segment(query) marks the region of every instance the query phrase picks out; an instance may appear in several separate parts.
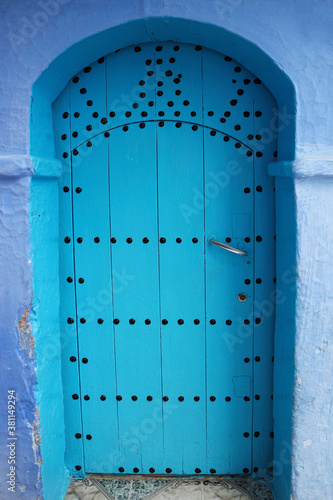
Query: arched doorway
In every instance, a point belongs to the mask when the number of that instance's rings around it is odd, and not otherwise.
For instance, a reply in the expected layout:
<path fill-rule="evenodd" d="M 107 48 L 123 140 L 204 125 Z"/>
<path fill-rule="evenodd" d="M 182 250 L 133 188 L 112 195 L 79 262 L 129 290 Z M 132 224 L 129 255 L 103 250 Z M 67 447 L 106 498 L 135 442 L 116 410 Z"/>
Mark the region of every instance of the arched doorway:
<path fill-rule="evenodd" d="M 276 113 L 276 101 L 259 79 L 230 57 L 197 45 L 169 42 L 136 44 L 102 57 L 75 75 L 53 104 L 56 153 L 64 166 L 60 183 L 60 314 L 65 416 L 68 467 L 77 471 L 109 473 L 237 474 L 266 473 L 272 458 L 272 408 L 275 262 L 274 181 L 267 174 L 267 164 L 275 159 L 276 137 L 269 126 Z"/>

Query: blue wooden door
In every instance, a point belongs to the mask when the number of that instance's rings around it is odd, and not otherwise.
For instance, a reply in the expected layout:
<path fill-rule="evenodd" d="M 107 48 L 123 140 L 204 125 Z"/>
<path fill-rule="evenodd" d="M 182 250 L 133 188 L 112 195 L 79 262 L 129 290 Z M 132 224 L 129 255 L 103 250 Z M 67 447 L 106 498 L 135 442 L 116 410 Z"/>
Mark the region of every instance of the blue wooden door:
<path fill-rule="evenodd" d="M 64 168 L 60 183 L 60 270 L 64 403 L 67 438 L 66 452 L 68 465 L 73 472 L 168 474 L 265 474 L 272 458 L 272 377 L 274 318 L 274 186 L 267 174 L 267 164 L 275 159 L 275 101 L 259 79 L 229 57 L 196 45 L 162 42 L 128 47 L 99 59 L 74 76 L 54 103 L 55 146 Z"/>

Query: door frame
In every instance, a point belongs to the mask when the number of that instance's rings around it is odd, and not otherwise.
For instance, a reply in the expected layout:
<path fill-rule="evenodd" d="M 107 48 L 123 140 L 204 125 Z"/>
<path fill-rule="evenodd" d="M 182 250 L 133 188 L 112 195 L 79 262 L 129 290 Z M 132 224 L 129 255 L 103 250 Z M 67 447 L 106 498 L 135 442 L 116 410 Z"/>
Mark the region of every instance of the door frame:
<path fill-rule="evenodd" d="M 45 459 L 42 466 L 42 477 L 52 477 L 56 462 L 61 464 L 60 470 L 66 472 L 66 465 L 63 458 L 65 447 L 62 393 L 59 309 L 60 300 L 58 259 L 59 237 L 58 182 L 63 166 L 54 153 L 52 113 L 51 105 L 73 74 L 103 55 L 127 46 L 157 40 L 162 42 L 170 39 L 178 42 L 198 44 L 229 55 L 259 77 L 277 100 L 279 109 L 277 122 L 271 124 L 278 133 L 278 162 L 269 165 L 269 173 L 276 176 L 277 282 L 275 341 L 274 394 L 279 395 L 274 401 L 275 430 L 274 460 L 281 469 L 280 475 L 291 476 L 290 450 L 291 446 L 293 379 L 294 363 L 294 346 L 296 283 L 295 267 L 296 257 L 295 245 L 296 231 L 295 201 L 292 175 L 285 177 L 286 168 L 294 158 L 295 132 L 295 97 L 293 84 L 273 60 L 257 46 L 241 37 L 215 25 L 177 18 L 148 18 L 131 21 L 91 36 L 71 46 L 51 63 L 34 84 L 32 91 L 31 120 L 31 145 L 30 154 L 34 171 L 31 183 L 30 218 L 31 222 L 31 249 L 33 265 L 33 284 L 32 325 L 36 342 L 37 398 L 41 417 L 42 433 L 41 451 Z M 52 417 L 49 411 L 50 402 L 56 403 Z M 83 477 L 85 472 L 81 469 L 75 473 Z M 281 353 L 287 350 L 287 355 L 283 360 Z M 55 450 L 50 453 L 51 446 Z"/>

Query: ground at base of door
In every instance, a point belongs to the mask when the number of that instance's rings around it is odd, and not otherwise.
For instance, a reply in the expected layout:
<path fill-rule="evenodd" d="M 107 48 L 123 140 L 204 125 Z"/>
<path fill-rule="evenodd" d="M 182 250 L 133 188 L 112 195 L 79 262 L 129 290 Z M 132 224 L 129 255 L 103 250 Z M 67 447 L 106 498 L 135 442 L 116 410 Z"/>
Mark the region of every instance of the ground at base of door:
<path fill-rule="evenodd" d="M 143 477 L 139 478 L 125 477 L 120 478 L 112 476 L 92 475 L 85 479 L 72 481 L 64 500 L 179 500 L 215 500 L 219 499 L 226 500 L 273 500 L 273 496 L 269 487 L 263 483 L 249 479 L 227 479 L 219 477 L 213 478 L 171 478 L 159 477 L 149 478 Z"/>

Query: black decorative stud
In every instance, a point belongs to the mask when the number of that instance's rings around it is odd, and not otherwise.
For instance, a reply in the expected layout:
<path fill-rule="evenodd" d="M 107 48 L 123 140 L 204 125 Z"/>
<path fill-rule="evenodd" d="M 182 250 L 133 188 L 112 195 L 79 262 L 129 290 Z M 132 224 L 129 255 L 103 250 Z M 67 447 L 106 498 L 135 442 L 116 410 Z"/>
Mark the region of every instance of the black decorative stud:
<path fill-rule="evenodd" d="M 74 356 L 72 356 L 69 358 L 71 362 L 75 362 L 76 361 L 76 357 Z"/>
<path fill-rule="evenodd" d="M 129 320 L 129 324 L 134 325 L 135 324 L 135 320 L 136 319 L 132 318 L 130 319 Z"/>
<path fill-rule="evenodd" d="M 84 398 L 85 401 L 89 401 L 90 400 L 90 396 L 89 395 L 85 395 Z"/>
<path fill-rule="evenodd" d="M 100 397 L 101 401 L 105 401 L 106 400 L 106 396 L 105 395 L 101 395 Z"/>
<path fill-rule="evenodd" d="M 93 437 L 89 434 L 87 434 L 86 437 L 87 440 L 91 440 L 92 438 Z"/>
<path fill-rule="evenodd" d="M 77 465 L 76 464 L 75 468 L 78 472 L 79 471 L 83 468 L 81 466 Z"/>
<path fill-rule="evenodd" d="M 195 402 L 197 402 L 201 399 L 200 398 L 199 396 L 195 396 L 194 399 Z"/>
<path fill-rule="evenodd" d="M 119 469 L 119 473 L 120 471 L 121 473 L 125 471 L 126 470 L 122 467 L 119 467 L 118 471 Z"/>
<path fill-rule="evenodd" d="M 68 242 L 69 244 L 71 240 L 70 237 L 68 237 L 68 236 L 64 238 L 64 242 L 68 244 Z"/>
<path fill-rule="evenodd" d="M 78 282 L 81 284 L 85 283 L 84 282 L 84 277 L 83 279 L 82 277 L 78 279 Z"/>
<path fill-rule="evenodd" d="M 151 467 L 149 470 L 150 473 L 154 473 L 155 471 L 155 469 Z"/>
<path fill-rule="evenodd" d="M 104 320 L 101 318 L 100 317 L 97 321 L 97 323 L 101 325 L 102 324 L 104 323 Z"/>
<path fill-rule="evenodd" d="M 115 318 L 113 321 L 114 324 L 117 325 L 118 325 L 120 321 L 119 320 L 118 318 Z"/>
<path fill-rule="evenodd" d="M 88 359 L 84 357 L 83 359 L 82 357 L 82 363 L 87 364 L 88 363 Z"/>
<path fill-rule="evenodd" d="M 121 401 L 122 400 L 122 396 L 118 395 L 117 394 L 116 399 L 117 401 Z"/>
<path fill-rule="evenodd" d="M 146 399 L 148 400 L 146 401 L 152 401 L 153 399 L 154 398 L 150 395 L 149 396 L 148 395 Z"/>
<path fill-rule="evenodd" d="M 74 323 L 74 319 L 70 317 L 68 317 L 67 322 L 69 324 L 73 324 Z"/>
<path fill-rule="evenodd" d="M 201 473 L 201 469 L 200 468 L 196 468 L 195 471 L 196 474 L 200 474 Z"/>
<path fill-rule="evenodd" d="M 73 278 L 72 277 L 68 277 L 67 280 L 68 283 L 72 283 L 73 282 Z"/>
<path fill-rule="evenodd" d="M 172 471 L 172 469 L 170 468 L 166 468 L 166 473 L 170 474 Z"/>
<path fill-rule="evenodd" d="M 184 401 L 184 397 L 183 396 L 179 396 L 178 399 L 178 401 L 183 402 Z"/>
<path fill-rule="evenodd" d="M 73 400 L 78 400 L 79 398 L 78 394 L 73 394 L 72 397 Z"/>
<path fill-rule="evenodd" d="M 167 396 L 163 396 L 162 399 L 165 403 L 166 402 L 169 400 L 169 397 Z"/>

